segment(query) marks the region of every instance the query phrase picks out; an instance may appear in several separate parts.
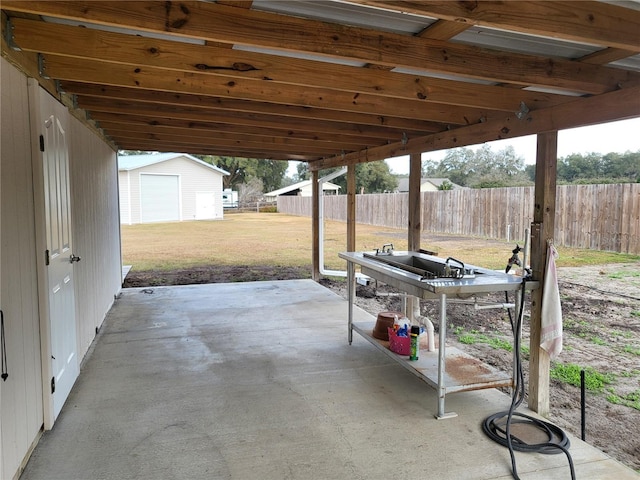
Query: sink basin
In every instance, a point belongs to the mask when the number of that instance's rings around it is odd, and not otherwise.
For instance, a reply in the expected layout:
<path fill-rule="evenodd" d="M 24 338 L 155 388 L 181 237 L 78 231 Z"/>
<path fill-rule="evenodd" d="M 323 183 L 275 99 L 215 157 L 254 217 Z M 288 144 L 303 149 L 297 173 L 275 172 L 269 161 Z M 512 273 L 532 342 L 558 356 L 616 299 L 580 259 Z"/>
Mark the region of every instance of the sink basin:
<path fill-rule="evenodd" d="M 396 253 L 383 254 L 363 253 L 363 256 L 369 259 L 377 261 L 402 270 L 408 272 L 420 275 L 422 280 L 428 279 L 445 278 L 455 279 L 470 278 L 474 278 L 477 272 L 473 269 L 465 267 L 463 263 L 455 259 L 450 258 L 446 260 L 437 257 L 433 257 L 414 252 L 408 252 Z"/>
<path fill-rule="evenodd" d="M 506 273 L 502 270 L 493 270 L 470 264 L 465 265 L 453 258 L 443 258 L 422 252 L 393 250 L 392 252 L 378 255 L 374 252 L 340 252 L 339 257 L 347 261 L 352 275 L 354 275 L 352 268 L 358 265 L 362 274 L 376 279 L 397 288 L 410 295 L 425 299 L 435 299 L 442 295 L 454 298 L 468 298 L 472 295 L 496 292 L 515 291 L 521 288 L 523 282 L 522 277 Z M 537 282 L 531 281 L 526 283 L 529 289 L 538 288 Z"/>

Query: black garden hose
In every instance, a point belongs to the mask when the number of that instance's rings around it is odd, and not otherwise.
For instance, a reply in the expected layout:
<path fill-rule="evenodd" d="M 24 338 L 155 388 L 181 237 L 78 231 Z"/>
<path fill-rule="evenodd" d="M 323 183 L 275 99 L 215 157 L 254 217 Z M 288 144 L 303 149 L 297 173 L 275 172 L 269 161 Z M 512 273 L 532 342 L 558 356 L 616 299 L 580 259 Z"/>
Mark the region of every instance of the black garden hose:
<path fill-rule="evenodd" d="M 571 473 L 571 479 L 575 480 L 575 470 L 572 458 L 569 452 L 570 442 L 565 432 L 558 427 L 550 423 L 522 413 L 515 412 L 516 408 L 521 404 L 525 397 L 524 377 L 520 355 L 521 355 L 520 334 L 524 307 L 526 279 L 523 279 L 522 285 L 520 307 L 514 322 L 510 309 L 508 311 L 514 339 L 516 382 L 509 410 L 496 413 L 486 418 L 482 425 L 483 430 L 488 437 L 500 444 L 509 448 L 511 460 L 513 478 L 519 480 L 514 451 L 554 454 L 564 453 L 567 457 Z M 513 424 L 526 424 L 534 427 L 543 432 L 547 435 L 547 441 L 542 443 L 529 444 L 510 433 Z M 504 296 L 508 297 L 506 291 Z"/>

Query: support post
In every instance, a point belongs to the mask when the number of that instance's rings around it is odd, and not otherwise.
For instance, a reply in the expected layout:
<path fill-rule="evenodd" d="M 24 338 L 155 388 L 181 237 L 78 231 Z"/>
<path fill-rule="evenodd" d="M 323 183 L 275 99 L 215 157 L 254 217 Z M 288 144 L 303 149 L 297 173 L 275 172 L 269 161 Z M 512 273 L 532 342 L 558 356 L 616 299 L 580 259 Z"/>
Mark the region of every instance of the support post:
<path fill-rule="evenodd" d="M 356 237 L 356 167 L 354 163 L 347 166 L 347 246 L 347 251 L 351 252 L 355 251 Z M 353 338 L 352 322 L 353 320 L 353 305 L 355 301 L 356 295 L 355 264 L 352 262 L 347 262 L 347 281 L 349 309 L 348 314 L 348 340 L 350 346 Z"/>
<path fill-rule="evenodd" d="M 312 279 L 319 282 L 320 278 L 319 229 L 319 202 L 321 201 L 320 194 L 321 190 L 318 184 L 318 170 L 311 171 L 312 176 L 311 180 L 312 188 Z"/>
<path fill-rule="evenodd" d="M 420 249 L 421 222 L 421 194 L 420 190 L 421 174 L 421 154 L 410 154 L 410 161 L 409 191 L 408 228 L 408 250 L 412 251 L 416 251 Z"/>
<path fill-rule="evenodd" d="M 528 407 L 543 416 L 549 415 L 549 394 L 550 358 L 546 351 L 540 348 L 542 297 L 547 256 L 547 240 L 553 240 L 554 230 L 556 198 L 557 155 L 557 131 L 537 134 L 536 178 L 535 182 L 534 219 L 531 231 L 531 266 L 533 280 L 538 281 L 540 287 L 531 292 L 529 388 Z"/>
<path fill-rule="evenodd" d="M 409 184 L 408 201 L 409 205 L 408 210 L 408 215 L 407 242 L 409 251 L 416 251 L 420 249 L 421 231 L 421 194 L 420 190 L 421 178 L 421 154 L 410 154 Z M 411 296 L 407 296 L 406 308 L 405 315 L 413 322 L 416 316 L 420 314 L 420 301 L 418 297 Z"/>

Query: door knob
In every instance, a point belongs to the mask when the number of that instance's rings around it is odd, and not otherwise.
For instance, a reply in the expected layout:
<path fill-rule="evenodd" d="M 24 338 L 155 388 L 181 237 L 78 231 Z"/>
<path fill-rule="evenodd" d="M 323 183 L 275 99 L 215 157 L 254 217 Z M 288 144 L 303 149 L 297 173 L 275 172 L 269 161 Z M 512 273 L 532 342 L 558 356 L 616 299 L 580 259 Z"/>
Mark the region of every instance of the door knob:
<path fill-rule="evenodd" d="M 71 254 L 69 259 L 72 264 L 75 262 L 77 262 L 81 261 L 81 257 L 77 256 L 73 254 Z"/>

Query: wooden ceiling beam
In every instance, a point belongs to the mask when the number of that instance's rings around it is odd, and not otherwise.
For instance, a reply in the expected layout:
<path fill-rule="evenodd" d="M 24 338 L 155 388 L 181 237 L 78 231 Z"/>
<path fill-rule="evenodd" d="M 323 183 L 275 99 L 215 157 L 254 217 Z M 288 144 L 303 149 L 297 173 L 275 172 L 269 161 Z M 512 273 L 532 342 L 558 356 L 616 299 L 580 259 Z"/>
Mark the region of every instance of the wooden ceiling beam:
<path fill-rule="evenodd" d="M 348 150 L 355 150 L 359 144 L 361 149 L 368 145 L 375 144 L 380 138 L 364 136 L 331 135 L 264 127 L 253 127 L 249 128 L 230 124 L 194 122 L 174 119 L 161 119 L 141 116 L 101 113 L 98 117 L 94 117 L 99 127 L 107 131 L 127 129 L 132 131 L 152 133 L 156 132 L 165 133 L 175 133 L 176 135 L 187 136 L 191 135 L 208 136 L 223 134 L 248 135 L 278 138 L 286 138 L 311 142 L 325 142 L 337 145 L 339 150 L 343 147 Z"/>
<path fill-rule="evenodd" d="M 311 151 L 328 155 L 333 155 L 344 150 L 348 152 L 357 151 L 365 148 L 370 144 L 350 142 L 352 143 L 314 140 L 305 140 L 276 136 L 265 136 L 257 135 L 247 132 L 238 133 L 224 132 L 211 132 L 206 130 L 156 126 L 142 126 L 120 123 L 100 122 L 100 127 L 108 131 L 113 138 L 143 138 L 174 139 L 178 141 L 184 141 L 197 140 L 198 144 L 221 145 L 229 145 L 222 142 L 236 142 L 240 145 L 247 146 L 254 144 L 288 146 L 293 152 L 303 148 Z"/>
<path fill-rule="evenodd" d="M 241 85 L 247 84 L 246 91 L 283 89 L 282 83 L 295 93 L 292 87 L 322 89 L 312 93 L 318 96 L 329 96 L 324 90 L 337 91 L 351 99 L 366 95 L 416 101 L 420 103 L 442 103 L 467 107 L 512 111 L 516 110 L 521 101 L 535 109 L 566 102 L 565 96 L 529 91 L 506 90 L 500 87 L 377 70 L 306 60 L 162 40 L 65 25 L 19 19 L 15 19 L 13 27 L 14 41 L 23 50 L 73 58 L 73 61 L 106 62 L 102 65 L 105 73 L 118 68 L 142 70 L 150 68 L 159 75 L 184 77 L 190 74 L 194 84 L 204 82 L 229 89 L 229 84 L 233 84 L 233 90 L 239 90 Z M 603 93 L 600 88 L 592 93 Z M 640 84 L 640 74 L 636 80 Z"/>
<path fill-rule="evenodd" d="M 310 170 L 317 170 L 356 163 L 368 162 L 415 153 L 420 153 L 452 148 L 550 131 L 554 131 L 626 119 L 639 117 L 638 102 L 640 95 L 640 86 L 583 99 L 577 99 L 568 104 L 530 112 L 522 120 L 515 115 L 511 115 L 502 120 L 497 120 L 459 128 L 452 131 L 433 134 L 399 143 L 386 145 L 347 155 L 319 160 L 310 165 Z"/>
<path fill-rule="evenodd" d="M 154 32 L 161 32 L 211 41 L 300 51 L 358 60 L 366 63 L 422 69 L 427 65 L 429 71 L 483 79 L 498 83 L 515 83 L 525 86 L 560 88 L 581 92 L 598 93 L 615 89 L 617 84 L 627 81 L 626 73 L 594 65 L 580 67 L 571 61 L 505 52 L 424 38 L 302 19 L 295 17 L 232 7 L 205 2 L 184 2 L 172 4 L 157 2 L 131 2 L 127 6 L 127 15 L 122 15 L 120 2 L 27 2 L 3 1 L 3 8 L 81 21 Z M 443 2 L 454 5 L 459 2 Z"/>
<path fill-rule="evenodd" d="M 401 12 L 427 16 L 474 25 L 480 25 L 495 28 L 609 47 L 615 47 L 639 53 L 640 47 L 638 25 L 640 25 L 640 12 L 606 3 L 594 1 L 548 1 L 542 0 L 518 1 L 437 1 L 433 2 L 385 0 L 349 0 L 352 2 Z"/>
<path fill-rule="evenodd" d="M 585 63 L 598 65 L 602 65 L 617 61 L 634 55 L 634 52 L 617 48 L 607 48 L 600 50 L 584 56 L 578 59 L 580 62 Z"/>
<path fill-rule="evenodd" d="M 397 116 L 422 120 L 456 124 L 474 123 L 486 118 L 492 108 L 472 108 L 433 102 L 395 99 L 392 103 L 388 98 L 366 94 L 361 94 L 309 87 L 289 86 L 285 87 L 268 83 L 258 85 L 252 80 L 220 78 L 199 74 L 170 71 L 151 67 L 143 68 L 54 55 L 45 55 L 44 62 L 47 75 L 55 79 L 181 93 L 196 94 L 227 98 L 232 98 L 279 104 L 323 108 L 332 110 L 388 116 Z M 520 104 L 513 97 L 503 104 L 504 108 L 511 107 L 508 111 L 517 111 Z M 570 100 L 563 97 L 562 102 Z M 481 100 L 474 103 L 486 103 Z M 536 108 L 532 104 L 529 108 Z"/>
<path fill-rule="evenodd" d="M 102 113 L 122 115 L 141 115 L 160 121 L 164 119 L 171 119 L 212 124 L 224 124 L 242 126 L 246 128 L 264 127 L 265 125 L 285 131 L 298 132 L 307 132 L 319 134 L 353 136 L 357 137 L 368 136 L 378 137 L 378 143 L 386 141 L 395 141 L 404 137 L 412 138 L 419 136 L 417 132 L 382 128 L 363 125 L 347 124 L 262 115 L 250 114 L 239 112 L 200 109 L 191 107 L 179 107 L 155 105 L 135 102 L 103 99 L 87 97 L 79 97 L 78 106 L 90 112 L 93 118 L 100 120 Z"/>
<path fill-rule="evenodd" d="M 220 111 L 242 112 L 295 118 L 306 120 L 312 119 L 322 121 L 390 128 L 408 132 L 431 132 L 442 131 L 447 126 L 438 123 L 405 118 L 344 112 L 323 109 L 284 105 L 262 102 L 224 98 L 202 95 L 197 95 L 138 89 L 134 88 L 63 81 L 60 85 L 63 91 L 75 95 L 118 100 L 125 100 L 163 105 L 170 105 L 184 107 L 188 106 L 198 108 Z"/>
<path fill-rule="evenodd" d="M 110 132 L 110 136 L 118 144 L 126 139 L 137 142 L 155 141 L 165 145 L 186 145 L 199 146 L 207 148 L 223 148 L 229 150 L 237 148 L 248 150 L 263 151 L 267 152 L 275 150 L 280 152 L 287 151 L 319 157 L 333 156 L 341 153 L 340 148 L 324 147 L 309 144 L 307 145 L 287 139 L 267 139 L 263 137 L 257 141 L 247 136 L 243 138 L 222 138 L 218 136 L 207 138 L 197 136 L 187 137 L 154 133 L 140 133 L 123 130 L 116 132 Z"/>
<path fill-rule="evenodd" d="M 13 22 L 14 42 L 23 50 L 140 67 L 149 67 L 196 74 L 223 78 L 223 82 L 243 80 L 255 80 L 263 83 L 292 85 L 346 91 L 355 94 L 365 93 L 372 95 L 486 108 L 493 105 L 498 109 L 509 111 L 518 100 L 510 100 L 501 88 L 425 77 L 377 70 L 374 74 L 368 69 L 307 60 L 300 60 L 284 57 L 168 41 L 65 25 L 19 19 Z M 522 100 L 531 105 L 548 105 L 554 96 L 542 95 L 524 91 Z M 479 99 L 483 99 L 483 105 L 474 104 Z"/>
<path fill-rule="evenodd" d="M 447 41 L 468 29 L 471 26 L 458 22 L 443 20 L 438 20 L 416 35 L 421 38 L 427 38 L 433 40 L 438 40 Z"/>
<path fill-rule="evenodd" d="M 283 151 L 268 151 L 260 149 L 251 149 L 235 148 L 231 149 L 220 147 L 210 147 L 188 144 L 180 144 L 173 142 L 167 144 L 157 141 L 151 141 L 145 142 L 139 141 L 129 142 L 126 138 L 122 143 L 118 143 L 119 150 L 136 150 L 166 152 L 179 152 L 193 154 L 249 158 L 266 159 L 289 161 L 289 160 L 309 162 L 319 160 L 317 156 L 301 154 L 295 152 Z"/>

